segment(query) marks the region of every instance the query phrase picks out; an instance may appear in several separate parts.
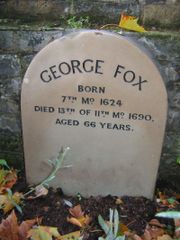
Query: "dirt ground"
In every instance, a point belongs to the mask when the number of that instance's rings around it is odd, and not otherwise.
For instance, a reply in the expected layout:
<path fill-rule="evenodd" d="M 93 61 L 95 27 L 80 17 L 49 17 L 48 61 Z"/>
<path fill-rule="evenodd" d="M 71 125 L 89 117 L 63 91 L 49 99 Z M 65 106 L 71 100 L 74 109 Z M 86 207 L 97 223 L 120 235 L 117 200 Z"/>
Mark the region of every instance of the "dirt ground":
<path fill-rule="evenodd" d="M 61 235 L 66 234 L 71 232 L 80 230 L 79 227 L 67 222 L 67 217 L 70 216 L 69 209 L 70 207 L 68 203 L 70 202 L 73 206 L 80 204 L 83 211 L 91 217 L 91 221 L 89 225 L 83 229 L 83 233 L 84 239 L 91 240 L 97 240 L 99 236 L 103 236 L 103 232 L 101 228 L 98 223 L 98 215 L 101 214 L 104 219 L 107 220 L 109 219 L 109 209 L 117 209 L 119 213 L 120 218 L 120 222 L 124 224 L 131 230 L 140 235 L 142 234 L 148 221 L 153 218 L 158 211 L 162 211 L 168 209 L 168 206 L 159 205 L 155 198 L 153 201 L 143 197 L 139 197 L 123 196 L 122 197 L 114 196 L 109 195 L 104 197 L 93 197 L 85 198 L 82 196 L 66 196 L 60 188 L 55 190 L 50 187 L 48 194 L 44 196 L 34 199 L 25 199 L 21 205 L 23 214 L 20 214 L 17 210 L 16 212 L 19 222 L 24 220 L 38 218 L 42 217 L 42 221 L 41 225 L 48 226 L 57 227 Z M 15 190 L 23 193 L 27 191 L 27 187 L 25 183 L 21 177 L 18 183 L 15 187 Z M 173 229 L 174 225 L 173 220 L 161 219 Z M 0 219 L 4 218 L 6 217 L 1 210 L 0 213 Z M 173 192 L 169 191 L 171 197 Z"/>

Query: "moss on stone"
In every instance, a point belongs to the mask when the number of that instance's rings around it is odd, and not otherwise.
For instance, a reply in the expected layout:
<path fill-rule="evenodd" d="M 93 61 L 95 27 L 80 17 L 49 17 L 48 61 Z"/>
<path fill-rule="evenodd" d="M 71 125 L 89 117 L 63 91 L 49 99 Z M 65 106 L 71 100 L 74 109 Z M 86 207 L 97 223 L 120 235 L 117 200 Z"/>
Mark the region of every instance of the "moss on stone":
<path fill-rule="evenodd" d="M 174 41 L 175 40 L 179 41 L 180 39 L 180 32 L 178 31 L 149 31 L 142 33 L 138 33 L 142 36 L 146 36 L 145 37 L 156 39 L 154 38 L 161 39 L 165 40 L 170 38 L 170 39 Z"/>

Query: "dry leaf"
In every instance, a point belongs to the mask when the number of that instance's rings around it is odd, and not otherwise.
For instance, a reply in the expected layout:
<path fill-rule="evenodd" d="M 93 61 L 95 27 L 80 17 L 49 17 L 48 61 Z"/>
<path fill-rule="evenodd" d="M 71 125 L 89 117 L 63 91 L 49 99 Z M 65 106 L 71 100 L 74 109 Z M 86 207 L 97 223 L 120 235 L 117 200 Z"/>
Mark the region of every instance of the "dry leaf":
<path fill-rule="evenodd" d="M 81 208 L 81 205 L 78 205 L 74 207 L 69 209 L 70 214 L 74 217 L 76 218 L 80 218 L 80 217 L 84 216 L 84 213 Z"/>
<path fill-rule="evenodd" d="M 35 187 L 35 196 L 29 196 L 28 199 L 34 199 L 42 196 L 46 196 L 48 193 L 48 189 L 46 188 L 42 185 L 37 185 L 39 186 Z"/>
<path fill-rule="evenodd" d="M 6 184 L 5 182 L 4 188 L 7 189 L 7 188 L 11 189 L 14 184 L 16 183 L 17 179 L 17 174 L 16 170 L 10 170 L 8 174 L 6 175 L 5 180 Z"/>
<path fill-rule="evenodd" d="M 28 232 L 33 225 L 34 227 L 34 224 L 38 221 L 35 219 L 31 220 L 29 220 L 23 221 L 19 227 L 19 236 L 21 240 L 22 238 L 22 240 L 27 238 Z"/>
<path fill-rule="evenodd" d="M 23 196 L 23 194 L 18 192 L 17 192 L 12 195 L 12 199 L 10 199 L 8 194 L 0 195 L 0 208 L 2 208 L 5 214 L 6 213 L 8 212 L 15 207 L 15 204 L 14 206 L 13 202 L 18 205 L 20 204 L 18 203 L 20 203 Z"/>
<path fill-rule="evenodd" d="M 121 198 L 117 198 L 115 204 L 119 205 L 122 204 L 123 204 L 123 202 Z"/>
<path fill-rule="evenodd" d="M 72 240 L 70 239 L 74 240 L 79 239 L 80 235 L 80 231 L 75 231 L 77 232 L 74 232 L 64 235 L 58 237 L 57 239 L 60 240 Z"/>
<path fill-rule="evenodd" d="M 40 226 L 37 227 L 32 229 L 28 232 L 28 236 L 26 237 L 31 237 L 32 240 L 50 240 L 54 239 L 51 237 L 56 237 L 56 238 L 60 237 L 60 235 L 56 227 Z"/>
<path fill-rule="evenodd" d="M 83 216 L 79 218 L 71 217 L 72 218 L 67 218 L 67 221 L 71 223 L 80 227 L 83 227 L 89 225 L 89 224 L 91 220 L 91 219 L 88 215 L 84 215 L 86 216 Z"/>
<path fill-rule="evenodd" d="M 14 170 L 8 170 L 0 169 L 0 193 L 4 193 L 8 187 L 10 190 L 15 183 L 16 183 L 17 179 L 17 172 Z"/>
<path fill-rule="evenodd" d="M 27 238 L 27 233 L 30 228 L 35 224 L 36 220 L 29 220 L 22 222 L 20 226 L 18 226 L 17 218 L 13 210 L 12 212 L 5 220 L 3 219 L 1 224 L 0 225 L 0 234 L 1 240 L 26 240 Z"/>
<path fill-rule="evenodd" d="M 74 217 L 70 218 L 67 217 L 67 221 L 77 226 L 82 227 L 83 226 L 81 222 L 80 223 L 79 219 L 75 218 Z"/>
<path fill-rule="evenodd" d="M 81 208 L 81 205 L 78 205 L 74 207 L 69 209 L 70 214 L 74 217 L 67 218 L 67 221 L 71 223 L 80 227 L 83 227 L 89 224 L 91 220 L 91 218 L 87 215 L 84 216 L 84 213 Z"/>
<path fill-rule="evenodd" d="M 121 223 L 119 224 L 120 234 L 123 235 L 124 235 L 125 232 L 129 231 L 129 229 L 125 224 Z"/>

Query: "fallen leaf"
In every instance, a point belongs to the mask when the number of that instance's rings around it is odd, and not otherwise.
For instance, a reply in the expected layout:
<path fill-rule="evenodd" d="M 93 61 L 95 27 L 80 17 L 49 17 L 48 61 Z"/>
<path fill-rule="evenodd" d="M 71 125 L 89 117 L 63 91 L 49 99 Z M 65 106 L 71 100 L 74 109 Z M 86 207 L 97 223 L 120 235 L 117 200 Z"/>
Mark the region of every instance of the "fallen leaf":
<path fill-rule="evenodd" d="M 35 187 L 35 195 L 33 196 L 29 196 L 28 199 L 35 199 L 42 196 L 46 196 L 48 193 L 48 189 L 46 188 L 42 185 L 39 185 Z"/>
<path fill-rule="evenodd" d="M 57 239 L 60 235 L 56 227 L 40 226 L 38 226 L 34 228 L 30 230 L 29 231 L 27 237 L 31 237 L 32 240 L 50 240 L 54 239 L 51 237 L 56 237 Z"/>
<path fill-rule="evenodd" d="M 12 212 L 5 220 L 3 219 L 1 224 L 0 225 L 0 235 L 2 240 L 18 240 L 18 227 L 17 218 L 13 210 Z"/>
<path fill-rule="evenodd" d="M 21 202 L 22 196 L 23 198 L 23 194 L 18 192 L 17 192 L 13 194 L 11 198 L 10 198 L 8 194 L 0 195 L 0 208 L 3 209 L 3 212 L 6 213 L 8 212 Z"/>
<path fill-rule="evenodd" d="M 16 170 L 5 170 L 1 168 L 0 169 L 0 194 L 5 192 L 7 188 L 11 189 L 14 184 L 16 183 L 17 179 L 17 174 Z"/>
<path fill-rule="evenodd" d="M 31 227 L 35 224 L 36 220 L 29 220 L 22 222 L 20 226 L 18 226 L 17 218 L 14 211 L 12 211 L 12 213 L 5 219 L 3 219 L 1 224 L 0 225 L 0 234 L 1 240 L 26 240 L 27 238 L 27 233 Z"/>
<path fill-rule="evenodd" d="M 69 201 L 65 199 L 63 200 L 65 204 L 66 206 L 67 204 L 67 206 L 72 208 L 73 204 Z"/>
<path fill-rule="evenodd" d="M 81 208 L 81 205 L 77 205 L 74 207 L 69 209 L 70 214 L 74 217 L 67 217 L 67 221 L 71 223 L 80 227 L 83 227 L 89 224 L 91 220 L 91 219 L 88 215 L 84 215 L 84 213 Z"/>
<path fill-rule="evenodd" d="M 5 189 L 9 188 L 10 190 L 15 183 L 16 183 L 17 179 L 17 174 L 16 170 L 10 170 L 6 176 L 5 179 L 5 185 L 2 187 Z"/>
<path fill-rule="evenodd" d="M 60 240 L 77 240 L 75 239 L 79 240 L 80 235 L 80 231 L 75 231 L 77 232 L 74 232 L 64 235 L 58 237 L 57 239 Z"/>
<path fill-rule="evenodd" d="M 23 221 L 19 227 L 19 237 L 20 239 L 18 240 L 22 240 L 27 238 L 28 234 L 28 232 L 33 225 L 34 227 L 34 224 L 38 221 L 35 219 L 31 220 L 29 220 Z"/>
<path fill-rule="evenodd" d="M 180 211 L 166 211 L 158 213 L 154 216 L 160 217 L 171 218 L 179 219 L 180 217 Z"/>
<path fill-rule="evenodd" d="M 74 217 L 76 218 L 80 218 L 80 217 L 84 216 L 84 213 L 81 208 L 81 205 L 77 205 L 74 207 L 69 209 L 70 214 Z"/>
<path fill-rule="evenodd" d="M 120 234 L 120 235 L 124 235 L 125 232 L 129 231 L 129 229 L 125 224 L 121 223 L 119 224 Z"/>
<path fill-rule="evenodd" d="M 67 221 L 77 226 L 82 227 L 83 226 L 81 222 L 80 223 L 79 219 L 73 217 L 69 218 L 67 216 Z"/>
<path fill-rule="evenodd" d="M 5 178 L 9 171 L 7 170 L 3 170 L 5 169 L 0 168 L 0 193 L 2 193 L 2 190 L 1 190 L 6 182 L 5 183 Z"/>
<path fill-rule="evenodd" d="M 121 198 L 117 198 L 115 204 L 119 205 L 122 204 L 123 204 L 123 202 Z"/>
<path fill-rule="evenodd" d="M 80 227 L 83 227 L 89 225 L 89 224 L 91 220 L 91 218 L 87 215 L 77 218 L 73 217 L 69 218 L 67 216 L 67 221 L 71 223 Z"/>

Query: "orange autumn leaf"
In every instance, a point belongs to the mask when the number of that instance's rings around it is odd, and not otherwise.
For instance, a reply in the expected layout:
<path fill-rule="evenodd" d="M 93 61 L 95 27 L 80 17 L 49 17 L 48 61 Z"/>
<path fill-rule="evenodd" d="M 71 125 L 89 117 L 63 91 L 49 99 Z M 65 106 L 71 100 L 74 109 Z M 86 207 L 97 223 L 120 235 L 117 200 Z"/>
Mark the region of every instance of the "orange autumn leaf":
<path fill-rule="evenodd" d="M 81 205 L 77 205 L 74 207 L 69 209 L 70 214 L 74 217 L 76 218 L 80 218 L 80 217 L 84 216 L 84 213 L 81 208 Z"/>
<path fill-rule="evenodd" d="M 17 179 L 17 174 L 16 170 L 7 170 L 9 171 L 2 169 L 0 169 L 0 193 L 4 193 L 8 187 L 10 190 L 15 183 L 16 183 Z"/>
<path fill-rule="evenodd" d="M 74 225 L 81 227 L 83 227 L 83 226 L 79 219 L 72 217 L 71 218 L 67 217 L 67 221 L 73 224 Z"/>
<path fill-rule="evenodd" d="M 14 211 L 12 211 L 12 213 L 5 219 L 3 219 L 0 225 L 0 234 L 1 240 L 25 240 L 27 239 L 27 235 L 30 228 L 35 224 L 36 220 L 28 220 L 23 222 L 19 225 L 18 226 L 17 218 Z"/>
<path fill-rule="evenodd" d="M 16 183 L 17 179 L 17 174 L 16 170 L 13 170 L 9 171 L 9 172 L 5 178 L 6 184 L 3 186 L 6 188 L 10 188 L 10 190 L 15 183 Z"/>
<path fill-rule="evenodd" d="M 129 231 L 129 229 L 125 224 L 121 223 L 119 224 L 120 234 L 123 235 L 124 235 L 125 232 Z"/>
<path fill-rule="evenodd" d="M 71 223 L 80 227 L 82 227 L 86 226 L 90 223 L 91 219 L 88 215 L 85 215 L 85 216 L 78 218 L 73 217 L 69 218 L 67 218 L 67 221 Z"/>
<path fill-rule="evenodd" d="M 31 219 L 33 220 L 29 220 L 23 221 L 19 227 L 19 235 L 20 239 L 26 239 L 28 234 L 28 232 L 33 225 L 34 227 L 34 225 L 37 221 L 37 219 Z"/>
<path fill-rule="evenodd" d="M 89 224 L 91 220 L 91 219 L 88 215 L 84 215 L 84 212 L 82 210 L 80 205 L 78 205 L 74 207 L 69 209 L 70 214 L 74 217 L 67 218 L 67 221 L 71 223 L 80 227 L 83 227 Z"/>
<path fill-rule="evenodd" d="M 146 30 L 141 26 L 136 22 L 138 22 L 138 18 L 137 18 L 133 16 L 129 16 L 123 13 L 122 12 L 119 24 L 120 27 L 128 30 L 132 30 L 138 32 L 146 32 Z"/>

